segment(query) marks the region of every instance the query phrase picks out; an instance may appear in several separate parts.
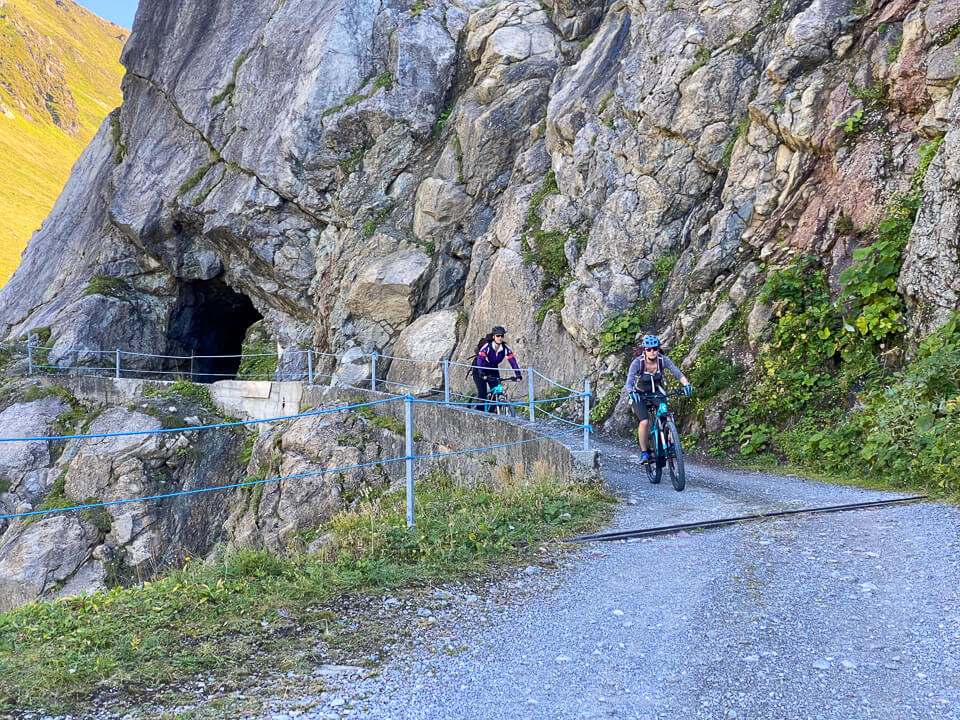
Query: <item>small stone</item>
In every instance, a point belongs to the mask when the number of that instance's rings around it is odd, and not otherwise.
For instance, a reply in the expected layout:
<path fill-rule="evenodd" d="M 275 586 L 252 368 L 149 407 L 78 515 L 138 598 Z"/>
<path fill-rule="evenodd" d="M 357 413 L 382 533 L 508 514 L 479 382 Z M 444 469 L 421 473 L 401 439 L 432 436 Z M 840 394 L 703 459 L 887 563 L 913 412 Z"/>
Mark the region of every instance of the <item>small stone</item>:
<path fill-rule="evenodd" d="M 844 669 L 849 670 L 857 669 L 857 665 L 855 663 L 848 660 L 841 661 L 841 665 Z"/>
<path fill-rule="evenodd" d="M 331 703 L 331 707 L 340 707 L 344 705 L 346 701 L 342 698 L 335 698 Z"/>
<path fill-rule="evenodd" d="M 524 571 L 524 575 L 531 576 L 539 574 L 542 570 L 542 568 L 535 566 L 527 566 Z"/>
<path fill-rule="evenodd" d="M 562 663 L 571 662 L 572 659 L 568 656 L 564 655 L 558 655 L 555 659 L 556 664 L 557 663 Z"/>
<path fill-rule="evenodd" d="M 464 602 L 468 604 L 474 604 L 479 602 L 479 596 L 471 594 L 464 597 Z"/>
<path fill-rule="evenodd" d="M 812 664 L 814 668 L 822 670 L 829 670 L 831 666 L 827 660 L 822 659 L 814 662 Z"/>
<path fill-rule="evenodd" d="M 614 615 L 619 617 L 624 615 L 624 614 L 623 610 L 617 609 L 612 611 Z"/>
<path fill-rule="evenodd" d="M 429 617 L 433 615 L 433 613 L 430 609 L 426 608 L 419 608 L 417 611 L 417 615 L 420 617 Z"/>

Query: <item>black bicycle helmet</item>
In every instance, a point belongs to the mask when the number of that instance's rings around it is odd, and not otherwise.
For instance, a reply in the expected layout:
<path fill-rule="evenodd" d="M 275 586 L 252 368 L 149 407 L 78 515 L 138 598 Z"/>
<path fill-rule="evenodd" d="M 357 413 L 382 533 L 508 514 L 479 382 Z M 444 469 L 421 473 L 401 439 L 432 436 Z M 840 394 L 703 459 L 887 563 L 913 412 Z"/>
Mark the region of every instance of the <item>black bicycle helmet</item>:
<path fill-rule="evenodd" d="M 491 334 L 496 335 L 505 335 L 506 331 L 504 327 L 500 326 L 493 326 Z"/>

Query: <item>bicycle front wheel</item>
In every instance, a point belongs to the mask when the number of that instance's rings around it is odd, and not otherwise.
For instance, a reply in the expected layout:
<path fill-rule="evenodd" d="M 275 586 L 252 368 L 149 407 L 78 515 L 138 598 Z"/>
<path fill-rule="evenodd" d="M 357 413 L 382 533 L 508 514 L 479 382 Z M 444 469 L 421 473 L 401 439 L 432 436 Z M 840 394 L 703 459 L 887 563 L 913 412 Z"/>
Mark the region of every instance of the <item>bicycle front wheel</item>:
<path fill-rule="evenodd" d="M 676 491 L 682 491 L 685 487 L 685 471 L 683 453 L 680 442 L 679 434 L 673 419 L 668 419 L 665 424 L 666 425 L 667 453 L 667 462 L 670 472 L 672 483 Z"/>

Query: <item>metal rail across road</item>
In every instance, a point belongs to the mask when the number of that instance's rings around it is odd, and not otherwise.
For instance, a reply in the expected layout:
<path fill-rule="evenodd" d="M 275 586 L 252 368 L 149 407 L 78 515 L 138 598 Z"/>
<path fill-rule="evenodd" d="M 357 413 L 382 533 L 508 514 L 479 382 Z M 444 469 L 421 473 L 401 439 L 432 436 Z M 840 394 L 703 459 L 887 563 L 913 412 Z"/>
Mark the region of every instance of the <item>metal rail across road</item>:
<path fill-rule="evenodd" d="M 872 508 L 919 501 L 928 499 L 927 494 L 902 498 L 823 507 L 780 511 L 706 521 L 670 525 L 652 528 L 621 531 L 580 536 L 566 541 L 569 542 L 583 542 L 596 541 L 601 542 L 655 536 L 696 529 L 706 529 L 769 518 L 802 514 L 829 513 Z"/>

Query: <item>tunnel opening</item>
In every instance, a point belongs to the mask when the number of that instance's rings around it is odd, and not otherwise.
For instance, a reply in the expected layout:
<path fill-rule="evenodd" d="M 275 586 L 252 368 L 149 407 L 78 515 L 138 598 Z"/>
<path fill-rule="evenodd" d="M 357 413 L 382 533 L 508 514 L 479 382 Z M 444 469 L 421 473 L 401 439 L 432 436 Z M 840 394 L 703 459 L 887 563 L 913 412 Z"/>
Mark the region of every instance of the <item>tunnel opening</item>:
<path fill-rule="evenodd" d="M 190 376 L 193 381 L 205 383 L 234 378 L 240 366 L 243 341 L 250 326 L 263 319 L 248 297 L 233 290 L 221 278 L 205 281 L 190 281 L 181 286 L 177 304 L 171 316 L 168 333 L 168 355 L 190 356 Z"/>

